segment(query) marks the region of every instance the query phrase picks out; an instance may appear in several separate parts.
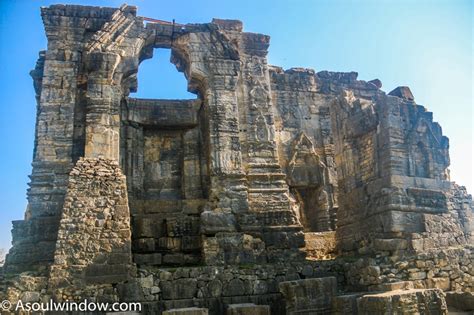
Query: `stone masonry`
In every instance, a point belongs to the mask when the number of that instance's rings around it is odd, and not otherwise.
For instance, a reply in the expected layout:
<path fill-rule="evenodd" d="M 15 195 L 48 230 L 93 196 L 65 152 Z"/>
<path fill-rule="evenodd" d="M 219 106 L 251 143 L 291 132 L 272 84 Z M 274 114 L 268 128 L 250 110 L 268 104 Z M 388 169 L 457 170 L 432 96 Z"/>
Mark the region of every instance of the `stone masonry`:
<path fill-rule="evenodd" d="M 474 290 L 474 217 L 472 199 L 465 188 L 449 181 L 449 142 L 427 108 L 417 104 L 409 87 L 399 87 L 388 94 L 381 90 L 381 80 L 360 81 L 355 72 L 344 73 L 295 68 L 286 70 L 266 63 L 270 36 L 244 32 L 241 21 L 216 19 L 205 24 L 181 24 L 140 17 L 136 7 L 124 5 L 119 8 L 54 5 L 40 8 L 49 47 L 41 53 L 31 74 L 36 92 L 37 112 L 33 165 L 25 218 L 13 222 L 13 243 L 0 274 L 0 300 L 20 301 L 77 300 L 141 302 L 143 314 L 445 314 L 449 307 L 471 312 Z M 187 78 L 188 90 L 196 95 L 195 100 L 133 99 L 129 93 L 138 91 L 137 75 L 141 61 L 152 58 L 155 48 L 171 49 L 171 62 Z"/>

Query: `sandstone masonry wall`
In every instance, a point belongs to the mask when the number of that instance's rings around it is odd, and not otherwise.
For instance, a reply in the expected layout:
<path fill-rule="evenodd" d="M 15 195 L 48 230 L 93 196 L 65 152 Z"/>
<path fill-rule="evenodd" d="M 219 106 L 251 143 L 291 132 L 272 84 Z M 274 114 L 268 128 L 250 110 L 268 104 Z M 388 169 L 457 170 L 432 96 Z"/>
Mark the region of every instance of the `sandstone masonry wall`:
<path fill-rule="evenodd" d="M 449 142 L 429 111 L 418 103 L 408 87 L 399 87 L 385 94 L 380 80 L 358 81 L 356 72 L 333 72 L 299 68 L 284 70 L 266 62 L 270 39 L 267 35 L 244 32 L 241 21 L 216 19 L 205 24 L 182 24 L 139 17 L 134 6 L 112 8 L 54 5 L 41 10 L 49 46 L 40 55 L 32 75 L 37 99 L 37 116 L 32 174 L 25 219 L 13 222 L 13 246 L 7 256 L 0 282 L 0 299 L 38 301 L 52 297 L 57 300 L 89 298 L 100 301 L 141 301 L 149 314 L 182 307 L 205 307 L 213 314 L 248 309 L 237 303 L 254 303 L 277 314 L 304 312 L 366 313 L 398 309 L 446 314 L 445 299 L 439 290 L 450 291 L 448 301 L 468 305 L 474 289 L 473 264 L 474 219 L 472 197 L 449 179 Z M 188 80 L 188 90 L 197 95 L 195 100 L 134 99 L 129 93 L 137 91 L 137 75 L 141 61 L 152 57 L 154 48 L 171 49 L 171 61 Z M 319 300 L 319 292 L 332 292 Z"/>

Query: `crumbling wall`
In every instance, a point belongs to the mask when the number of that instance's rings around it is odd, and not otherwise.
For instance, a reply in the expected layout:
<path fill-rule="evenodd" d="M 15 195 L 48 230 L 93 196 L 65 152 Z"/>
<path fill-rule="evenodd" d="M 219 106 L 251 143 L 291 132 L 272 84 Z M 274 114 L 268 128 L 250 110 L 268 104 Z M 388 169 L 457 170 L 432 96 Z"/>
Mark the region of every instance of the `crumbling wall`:
<path fill-rule="evenodd" d="M 14 244 L 6 260 L 6 270 L 11 273 L 39 268 L 52 262 L 54 253 L 58 227 L 67 186 L 68 176 L 74 162 L 75 136 L 79 134 L 81 126 L 75 120 L 80 94 L 79 90 L 83 84 L 82 67 L 83 57 L 81 53 L 88 39 L 109 20 L 116 8 L 102 8 L 57 5 L 42 8 L 41 12 L 48 42 L 48 50 L 40 54 L 35 70 L 31 74 L 34 79 L 37 103 L 37 112 L 33 166 L 28 192 L 28 203 L 24 220 L 15 221 L 12 232 Z"/>
<path fill-rule="evenodd" d="M 380 80 L 357 81 L 357 73 L 321 72 L 299 68 L 287 70 L 268 65 L 266 58 L 270 40 L 266 35 L 243 32 L 241 21 L 215 19 L 207 24 L 182 24 L 160 21 L 144 23 L 134 7 L 106 8 L 55 5 L 41 10 L 48 39 L 48 51 L 41 53 L 33 75 L 38 105 L 32 178 L 25 220 L 14 222 L 13 247 L 6 258 L 5 272 L 15 274 L 25 270 L 31 272 L 12 279 L 2 291 L 8 298 L 38 300 L 53 294 L 59 299 L 89 297 L 117 300 L 128 298 L 146 302 L 150 312 L 198 304 L 222 313 L 224 303 L 247 302 L 270 304 L 274 311 L 284 311 L 276 283 L 331 274 L 337 276 L 339 289 L 392 290 L 406 286 L 473 292 L 472 249 L 474 223 L 472 199 L 464 189 L 449 181 L 449 142 L 424 106 L 417 105 L 408 87 L 400 87 L 387 94 L 382 91 Z M 130 98 L 129 93 L 137 90 L 137 74 L 140 62 L 151 57 L 154 48 L 171 48 L 171 61 L 188 79 L 188 90 L 198 95 L 196 100 L 147 100 Z M 306 240 L 321 241 L 321 250 L 311 248 L 314 261 L 305 263 L 305 232 L 325 234 L 308 234 Z M 357 307 L 358 294 L 334 298 L 335 307 Z M 391 297 L 376 296 L 385 306 L 391 303 Z M 419 295 L 406 293 L 411 303 Z M 435 302 L 445 311 L 437 293 Z M 142 270 L 136 276 L 134 262 Z"/>
<path fill-rule="evenodd" d="M 342 197 L 339 199 L 338 226 L 336 232 L 340 251 L 364 254 L 383 251 L 387 244 L 401 252 L 415 252 L 421 250 L 420 242 L 434 243 L 447 247 L 467 244 L 471 234 L 468 227 L 459 220 L 459 212 L 471 214 L 461 214 L 462 218 L 472 215 L 472 210 L 464 210 L 472 206 L 461 206 L 449 196 L 456 195 L 457 188 L 448 181 L 447 168 L 449 161 L 447 138 L 442 135 L 438 124 L 432 121 L 432 115 L 423 107 L 415 104 L 413 99 L 405 99 L 381 92 L 376 85 L 371 82 L 358 81 L 348 75 L 324 73 L 317 74 L 324 83 L 322 89 L 327 85 L 337 97 L 331 112 L 336 140 L 336 163 L 338 170 L 338 186 Z"/>
<path fill-rule="evenodd" d="M 132 263 L 130 217 L 125 178 L 115 160 L 85 158 L 79 160 L 71 172 L 63 210 L 60 223 L 54 259 L 49 278 L 49 285 L 57 298 L 68 300 L 81 300 L 88 297 L 77 292 L 77 288 L 84 288 L 90 285 L 96 285 L 113 284 L 127 281 L 134 276 L 135 268 Z"/>

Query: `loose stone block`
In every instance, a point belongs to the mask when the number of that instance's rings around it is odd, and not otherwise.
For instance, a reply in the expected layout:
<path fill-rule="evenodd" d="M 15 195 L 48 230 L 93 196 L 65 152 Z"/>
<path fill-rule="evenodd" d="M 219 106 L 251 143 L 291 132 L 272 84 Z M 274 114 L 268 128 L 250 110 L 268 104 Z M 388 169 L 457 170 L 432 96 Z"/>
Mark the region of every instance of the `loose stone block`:
<path fill-rule="evenodd" d="M 163 298 L 169 300 L 186 299 L 190 299 L 194 297 L 197 291 L 197 279 L 178 279 L 173 281 L 165 281 L 160 283 L 160 287 L 162 292 Z"/>
<path fill-rule="evenodd" d="M 414 101 L 414 97 L 409 87 L 405 86 L 399 86 L 390 92 L 389 95 L 400 97 L 400 98 L 412 101 Z"/>

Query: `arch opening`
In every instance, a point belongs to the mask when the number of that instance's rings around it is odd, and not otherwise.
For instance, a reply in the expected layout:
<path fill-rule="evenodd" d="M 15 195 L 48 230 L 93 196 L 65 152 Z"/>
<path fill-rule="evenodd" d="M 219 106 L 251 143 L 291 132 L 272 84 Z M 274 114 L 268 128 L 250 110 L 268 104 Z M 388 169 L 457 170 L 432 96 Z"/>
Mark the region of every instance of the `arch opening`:
<path fill-rule="evenodd" d="M 152 57 L 151 47 L 144 47 L 137 73 L 130 77 L 131 94 L 123 99 L 122 106 L 121 162 L 127 177 L 130 210 L 132 218 L 132 252 L 135 264 L 148 266 L 193 265 L 201 262 L 200 213 L 204 203 L 207 180 L 207 158 L 203 143 L 202 102 L 201 97 L 188 91 L 189 81 L 171 60 L 171 49 L 154 48 Z"/>
<path fill-rule="evenodd" d="M 196 94 L 188 92 L 188 83 L 183 73 L 179 72 L 176 67 L 171 61 L 171 49 L 159 48 L 153 48 L 153 55 L 150 59 L 146 59 L 141 62 L 139 66 L 139 70 L 137 75 L 138 87 L 137 91 L 131 94 L 130 96 L 135 98 L 156 99 L 197 99 Z"/>

